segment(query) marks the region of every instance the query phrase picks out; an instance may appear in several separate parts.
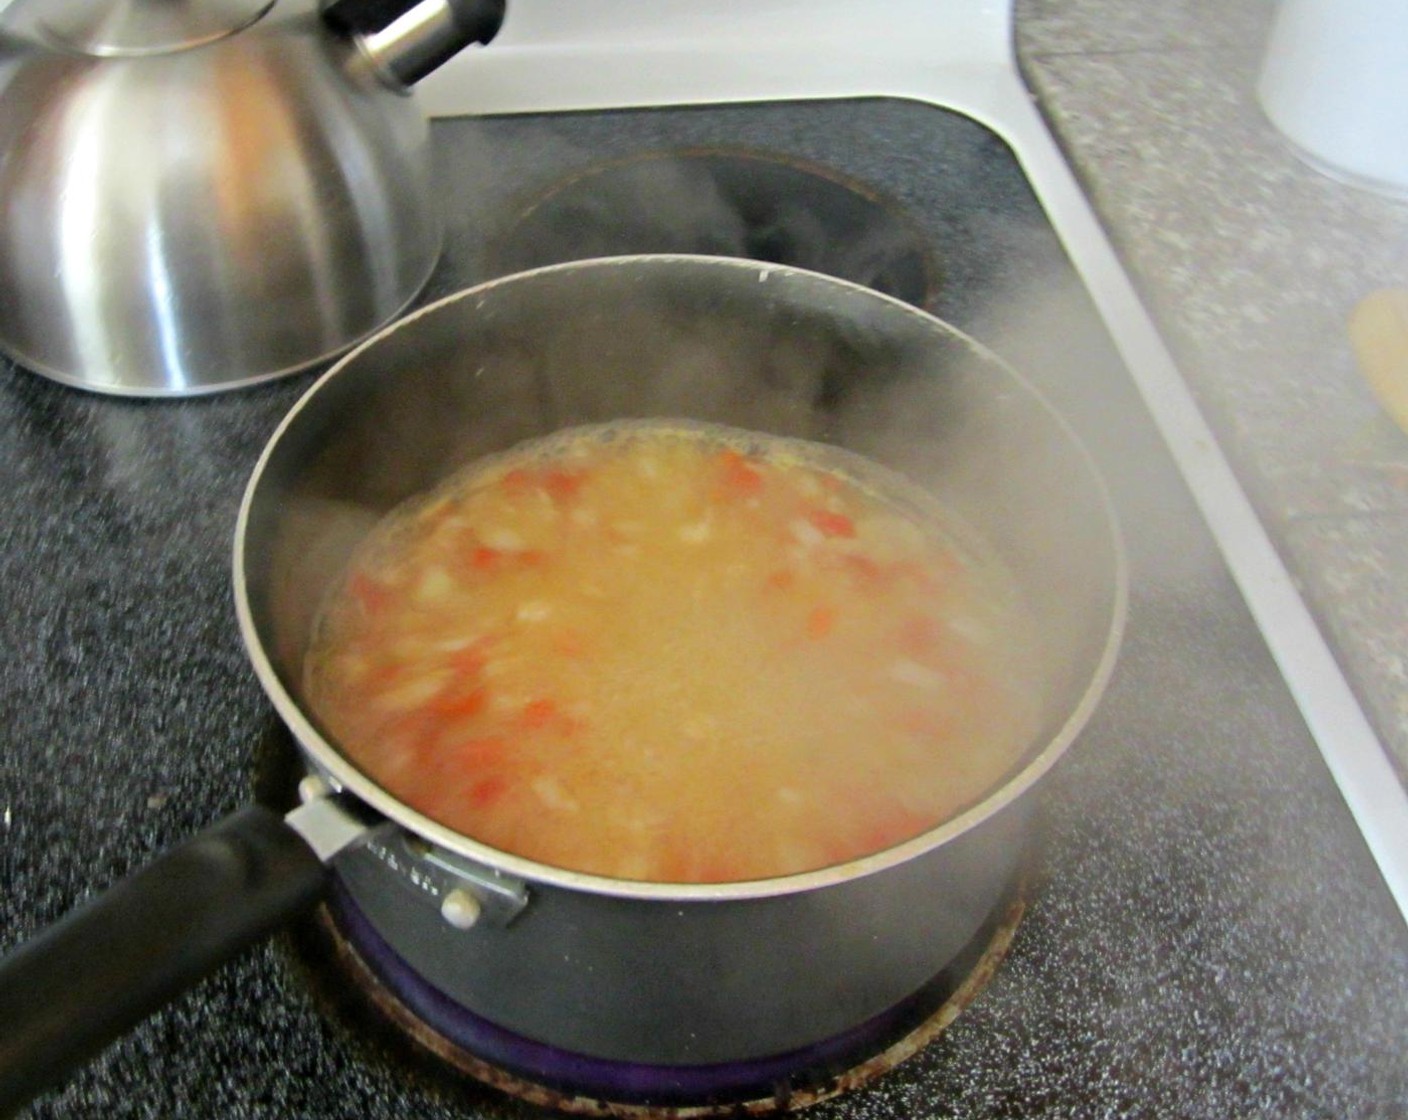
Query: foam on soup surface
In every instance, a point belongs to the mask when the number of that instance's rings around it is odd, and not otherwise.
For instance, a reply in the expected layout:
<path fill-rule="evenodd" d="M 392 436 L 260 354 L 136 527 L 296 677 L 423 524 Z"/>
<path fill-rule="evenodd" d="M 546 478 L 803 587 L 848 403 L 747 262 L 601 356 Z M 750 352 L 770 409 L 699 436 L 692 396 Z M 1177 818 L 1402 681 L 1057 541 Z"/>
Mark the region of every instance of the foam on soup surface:
<path fill-rule="evenodd" d="M 321 613 L 305 670 L 311 706 L 346 753 L 400 800 L 444 825 L 498 849 L 559 867 L 619 878 L 672 882 L 724 882 L 796 874 L 879 851 L 938 825 L 992 787 L 1031 744 L 1041 701 L 1033 628 L 1008 574 L 966 531 L 873 466 L 854 474 L 832 449 L 700 425 L 656 422 L 576 429 L 480 463 L 378 525 Z"/>

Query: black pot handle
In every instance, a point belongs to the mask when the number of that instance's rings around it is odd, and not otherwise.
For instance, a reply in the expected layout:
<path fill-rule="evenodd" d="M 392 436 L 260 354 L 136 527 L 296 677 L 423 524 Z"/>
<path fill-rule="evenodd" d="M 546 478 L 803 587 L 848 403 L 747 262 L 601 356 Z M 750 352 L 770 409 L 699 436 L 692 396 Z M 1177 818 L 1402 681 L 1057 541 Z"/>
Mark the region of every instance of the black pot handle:
<path fill-rule="evenodd" d="M 0 961 L 0 1116 L 8 1116 L 170 999 L 311 904 L 325 889 L 331 874 L 308 841 L 274 812 L 255 806 L 241 810 L 159 857 L 154 863 L 90 901 Z"/>

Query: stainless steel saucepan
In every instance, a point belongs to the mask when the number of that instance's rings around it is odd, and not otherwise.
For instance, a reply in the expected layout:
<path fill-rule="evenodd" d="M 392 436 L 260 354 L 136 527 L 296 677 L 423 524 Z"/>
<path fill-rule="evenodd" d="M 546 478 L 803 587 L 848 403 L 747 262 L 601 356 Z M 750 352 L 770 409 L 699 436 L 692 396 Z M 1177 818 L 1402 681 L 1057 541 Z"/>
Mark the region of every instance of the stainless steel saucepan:
<path fill-rule="evenodd" d="M 304 753 L 309 800 L 287 818 L 249 808 L 93 902 L 0 965 L 0 1110 L 85 1056 L 172 992 L 320 895 L 333 879 L 383 941 L 424 982 L 483 1019 L 517 1035 L 595 1059 L 685 1068 L 754 1060 L 824 1041 L 905 999 L 940 971 L 977 932 L 1003 897 L 1027 843 L 1034 791 L 1093 711 L 1114 663 L 1125 611 L 1125 563 L 1105 490 L 1077 437 L 1029 384 L 969 337 L 906 304 L 844 282 L 785 267 L 709 257 L 657 256 L 574 262 L 489 282 L 422 309 L 364 343 L 310 389 L 269 442 L 248 487 L 236 535 L 234 583 L 242 632 L 258 677 Z M 1019 581 L 1040 625 L 1050 691 L 1040 730 L 1020 764 L 979 802 L 926 834 L 859 860 L 785 878 L 722 884 L 675 884 L 602 878 L 535 863 L 449 830 L 398 801 L 343 756 L 305 705 L 300 682 L 313 614 L 359 540 L 383 513 L 479 457 L 564 427 L 631 417 L 689 418 L 831 443 L 890 467 L 934 492 L 994 545 Z"/>

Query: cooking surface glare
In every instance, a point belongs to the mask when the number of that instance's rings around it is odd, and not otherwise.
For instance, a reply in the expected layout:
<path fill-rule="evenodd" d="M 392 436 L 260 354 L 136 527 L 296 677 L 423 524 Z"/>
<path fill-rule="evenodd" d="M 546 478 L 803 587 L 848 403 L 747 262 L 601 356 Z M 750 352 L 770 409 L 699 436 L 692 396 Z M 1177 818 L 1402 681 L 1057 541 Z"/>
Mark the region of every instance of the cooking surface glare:
<path fill-rule="evenodd" d="M 306 667 L 310 702 L 350 756 L 408 805 L 477 840 L 544 863 L 619 878 L 679 882 L 727 882 L 798 873 L 882 850 L 934 827 L 992 787 L 1026 749 L 1038 723 L 1040 690 L 1032 627 L 1011 577 L 970 532 L 886 473 L 860 478 L 824 467 L 820 446 L 709 427 L 643 423 L 578 429 L 480 463 L 381 523 L 354 558 L 350 573 L 324 609 Z"/>

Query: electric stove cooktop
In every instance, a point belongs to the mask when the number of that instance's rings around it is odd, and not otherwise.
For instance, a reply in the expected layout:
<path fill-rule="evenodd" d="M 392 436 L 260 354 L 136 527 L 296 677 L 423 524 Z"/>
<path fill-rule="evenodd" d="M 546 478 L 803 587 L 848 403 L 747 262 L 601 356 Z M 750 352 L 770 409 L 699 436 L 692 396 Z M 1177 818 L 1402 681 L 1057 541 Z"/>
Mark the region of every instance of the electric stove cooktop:
<path fill-rule="evenodd" d="M 1396 902 L 1395 803 L 1363 796 L 1381 774 L 1353 711 L 1339 726 L 1343 682 L 1320 662 L 1237 491 L 1200 427 L 1103 241 L 1046 148 L 1030 149 L 1031 118 L 1002 123 L 998 79 L 917 96 L 934 63 L 882 66 L 870 30 L 842 40 L 814 27 L 790 86 L 745 29 L 731 28 L 716 49 L 688 49 L 687 22 L 642 45 L 613 102 L 597 57 L 556 47 L 557 95 L 530 83 L 525 37 L 543 13 L 531 5 L 522 31 L 506 26 L 503 63 L 482 52 L 426 92 L 449 244 L 426 301 L 490 276 L 552 260 L 629 251 L 704 251 L 788 262 L 874 284 L 974 334 L 1038 383 L 1086 441 L 1111 487 L 1129 548 L 1132 604 L 1113 684 L 1087 729 L 1045 785 L 1039 833 L 1021 889 L 939 1001 L 883 1044 L 886 1062 L 857 1057 L 827 1085 L 845 1092 L 796 1096 L 811 1117 L 1395 1117 L 1408 1113 L 1408 932 Z M 196 401 L 138 402 L 82 394 L 7 365 L 0 367 L 0 584 L 0 951 L 8 950 L 97 888 L 254 796 L 280 804 L 292 795 L 287 743 L 243 656 L 229 590 L 229 548 L 241 491 L 266 438 L 314 375 Z M 571 1105 L 443 1045 L 417 994 L 391 991 L 348 915 L 334 906 L 245 956 L 145 1024 L 31 1109 L 33 1117 L 502 1117 Z M 688 82 L 660 63 L 677 51 L 701 68 L 689 93 L 647 87 Z M 764 23 L 787 5 L 758 4 Z M 485 111 L 461 116 L 464 97 Z"/>

